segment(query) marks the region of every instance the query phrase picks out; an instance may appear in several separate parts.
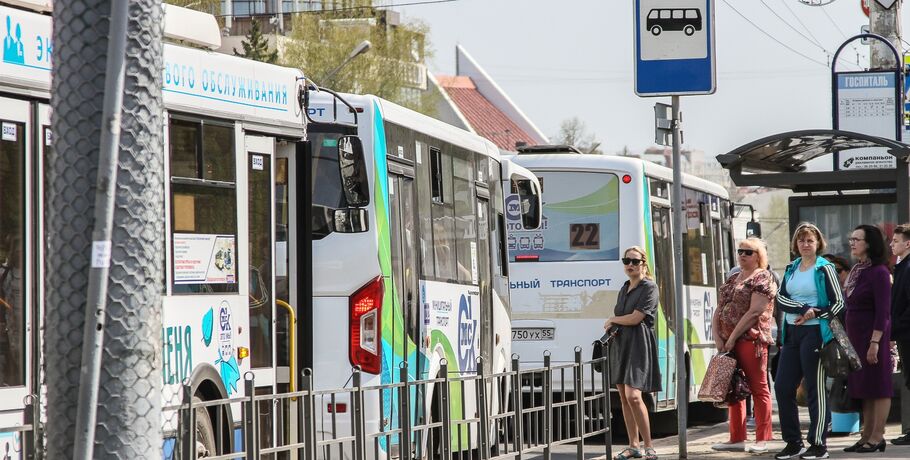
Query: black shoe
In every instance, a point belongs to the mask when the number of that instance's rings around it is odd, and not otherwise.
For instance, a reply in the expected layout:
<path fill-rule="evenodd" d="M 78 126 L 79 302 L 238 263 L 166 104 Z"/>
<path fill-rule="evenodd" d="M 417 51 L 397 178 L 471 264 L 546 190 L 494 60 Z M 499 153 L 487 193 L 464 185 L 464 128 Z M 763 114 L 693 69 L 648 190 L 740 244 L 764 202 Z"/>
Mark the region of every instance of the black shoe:
<path fill-rule="evenodd" d="M 892 439 L 891 443 L 895 445 L 910 445 L 910 433 L 909 433 L 902 436 Z"/>
<path fill-rule="evenodd" d="M 862 439 L 851 446 L 843 449 L 844 452 L 856 452 L 858 448 L 862 447 L 865 443 Z"/>
<path fill-rule="evenodd" d="M 811 445 L 799 458 L 806 460 L 817 459 L 822 459 L 829 458 L 829 455 L 826 446 L 818 445 Z"/>
<path fill-rule="evenodd" d="M 775 459 L 780 460 L 785 460 L 798 457 L 802 453 L 807 452 L 802 442 L 796 442 L 794 443 L 788 443 L 784 449 L 780 452 L 775 455 Z"/>
<path fill-rule="evenodd" d="M 873 444 L 868 442 L 865 443 L 856 450 L 857 453 L 869 453 L 879 451 L 884 452 L 886 447 L 886 443 L 884 439 L 877 444 Z"/>

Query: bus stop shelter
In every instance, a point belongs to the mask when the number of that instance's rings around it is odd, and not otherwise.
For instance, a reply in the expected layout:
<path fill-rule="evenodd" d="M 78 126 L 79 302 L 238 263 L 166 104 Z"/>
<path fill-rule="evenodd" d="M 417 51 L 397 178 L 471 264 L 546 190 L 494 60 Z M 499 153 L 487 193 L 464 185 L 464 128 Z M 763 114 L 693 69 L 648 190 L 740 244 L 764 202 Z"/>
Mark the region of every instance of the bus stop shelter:
<path fill-rule="evenodd" d="M 898 223 L 910 222 L 910 177 L 908 173 L 908 159 L 910 155 L 910 145 L 880 137 L 840 130 L 819 129 L 794 131 L 776 134 L 751 142 L 717 157 L 721 165 L 729 171 L 732 180 L 738 186 L 758 186 L 787 189 L 798 193 L 813 192 L 839 192 L 851 190 L 882 190 L 893 189 L 896 197 Z M 823 171 L 807 171 L 806 165 L 809 161 L 828 155 L 835 155 L 840 152 L 868 148 L 883 149 L 896 158 L 897 167 L 892 169 L 866 169 Z"/>
<path fill-rule="evenodd" d="M 728 170 L 733 181 L 738 186 L 757 186 L 788 189 L 798 193 L 828 192 L 820 196 L 790 197 L 790 233 L 801 218 L 799 203 L 823 204 L 817 208 L 826 210 L 883 200 L 895 204 L 897 224 L 910 222 L 910 177 L 908 173 L 908 159 L 910 155 L 910 145 L 880 137 L 839 130 L 802 130 L 777 134 L 756 140 L 717 157 L 722 166 Z M 889 169 L 866 169 L 809 171 L 805 164 L 810 161 L 832 154 L 835 160 L 839 152 L 876 147 L 876 153 L 886 151 L 896 158 L 896 167 Z M 900 375 L 895 376 L 895 389 L 900 389 L 900 411 L 903 432 L 910 430 L 910 392 L 904 386 Z M 826 234 L 832 231 L 847 236 L 859 221 L 838 229 L 826 228 Z M 870 193 L 834 194 L 830 192 L 861 191 Z M 910 359 L 905 358 L 904 366 L 910 365 Z"/>

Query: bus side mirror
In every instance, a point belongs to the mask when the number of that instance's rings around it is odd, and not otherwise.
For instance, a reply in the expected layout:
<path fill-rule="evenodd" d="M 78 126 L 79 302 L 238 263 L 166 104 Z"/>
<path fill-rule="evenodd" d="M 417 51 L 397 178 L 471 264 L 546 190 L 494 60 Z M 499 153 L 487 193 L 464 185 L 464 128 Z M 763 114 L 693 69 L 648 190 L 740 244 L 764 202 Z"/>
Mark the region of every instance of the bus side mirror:
<path fill-rule="evenodd" d="M 540 193 L 536 185 L 532 184 L 532 192 L 528 195 L 521 196 L 522 210 L 522 225 L 525 230 L 535 230 L 539 228 L 541 224 L 542 208 L 540 196 Z"/>
<path fill-rule="evenodd" d="M 761 236 L 761 226 L 759 222 L 751 221 L 746 223 L 746 237 L 752 237 L 752 236 L 760 238 Z"/>
<path fill-rule="evenodd" d="M 369 204 L 369 185 L 367 179 L 365 159 L 361 140 L 355 136 L 343 136 L 338 141 L 338 150 L 339 166 L 343 190 L 348 206 L 353 207 L 362 207 Z"/>
<path fill-rule="evenodd" d="M 341 233 L 362 233 L 368 231 L 368 222 L 366 209 L 362 208 L 344 208 L 334 210 L 332 224 L 334 232 Z"/>

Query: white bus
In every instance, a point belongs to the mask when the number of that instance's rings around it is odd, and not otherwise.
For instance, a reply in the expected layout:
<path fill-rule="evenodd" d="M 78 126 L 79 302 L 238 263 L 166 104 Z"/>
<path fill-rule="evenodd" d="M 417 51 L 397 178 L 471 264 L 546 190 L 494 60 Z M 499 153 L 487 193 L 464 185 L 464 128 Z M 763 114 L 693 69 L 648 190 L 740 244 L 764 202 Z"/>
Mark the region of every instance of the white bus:
<path fill-rule="evenodd" d="M 400 382 L 400 367 L 406 364 L 409 381 L 440 377 L 440 361 L 447 360 L 451 378 L 478 373 L 476 358 L 482 357 L 485 373 L 503 372 L 510 367 L 510 319 L 505 220 L 524 217 L 527 228 L 537 228 L 540 213 L 536 178 L 525 169 L 501 160 L 497 147 L 488 140 L 376 97 L 343 95 L 355 108 L 338 110 L 333 102 L 312 98 L 308 134 L 314 148 L 313 229 L 313 309 L 303 315 L 312 319 L 300 336 L 311 337 L 313 353 L 304 352 L 304 367 L 313 367 L 316 389 L 349 387 L 352 365 L 363 369 L 365 386 Z M 331 214 L 322 209 L 346 207 L 347 199 L 334 184 L 319 185 L 318 181 L 335 176 L 334 146 L 341 135 L 356 133 L 363 141 L 371 204 L 363 220 L 366 233 L 337 234 L 328 230 Z M 367 392 L 365 399 L 366 434 L 398 429 L 398 399 L 394 392 Z M 342 396 L 322 403 L 323 424 L 319 429 L 327 437 L 350 433 L 349 418 L 330 416 L 344 411 L 350 402 Z M 410 397 L 414 423 L 439 422 L 434 399 L 439 396 L 432 386 L 415 388 Z M 454 421 L 475 417 L 476 403 L 473 385 L 452 387 L 450 413 Z M 367 452 L 398 456 L 398 436 L 368 441 Z M 452 449 L 456 451 L 477 447 L 476 432 L 452 429 Z M 525 181 L 526 195 L 509 197 L 510 181 Z M 492 408 L 505 395 L 494 391 Z M 508 199 L 512 214 L 503 208 Z"/>
<path fill-rule="evenodd" d="M 245 396 L 243 374 L 255 375 L 255 393 L 287 392 L 292 384 L 287 366 L 289 350 L 280 348 L 276 328 L 289 322 L 282 310 L 276 309 L 276 300 L 292 298 L 296 285 L 287 286 L 288 254 L 293 264 L 297 254 L 288 251 L 288 229 L 296 229 L 296 221 L 288 221 L 289 211 L 304 207 L 290 186 L 297 182 L 298 170 L 289 166 L 305 148 L 306 123 L 300 95 L 303 84 L 301 71 L 169 43 L 164 44 L 163 94 L 165 110 L 166 193 L 165 280 L 161 354 L 165 406 L 181 404 L 181 382 L 190 381 L 194 396 L 202 401 Z M 0 293 L 0 331 L 0 427 L 24 426 L 32 411 L 25 404 L 43 405 L 42 328 L 44 296 L 44 163 L 52 148 L 49 115 L 51 67 L 51 15 L 0 5 L 0 24 L 10 23 L 25 53 L 0 61 L 0 122 L 4 128 L 0 148 L 0 241 L 16 244 L 0 244 L 4 288 Z M 241 436 L 234 435 L 240 415 L 237 403 L 222 411 L 198 410 L 196 428 L 201 457 L 239 449 Z M 170 6 L 166 10 L 166 32 L 177 31 L 182 42 L 206 34 L 221 39 L 214 17 Z M 0 450 L 18 459 L 29 455 L 29 443 L 20 432 L 0 434 Z M 319 178 L 336 189 L 366 187 L 353 178 L 344 181 L 337 171 L 335 176 Z M 264 444 L 280 434 L 277 426 L 265 419 L 262 431 Z M 173 436 L 178 418 L 172 413 L 163 415 L 165 437 Z M 164 439 L 165 459 L 173 455 L 174 439 Z M 353 140 L 325 154 L 340 157 L 342 146 L 349 150 Z M 336 231 L 354 231 L 353 225 Z"/>
<path fill-rule="evenodd" d="M 694 401 L 713 349 L 711 322 L 719 286 L 734 260 L 731 209 L 726 190 L 715 184 L 684 173 L 682 183 L 686 214 L 683 243 L 684 267 L 674 267 L 670 198 L 673 170 L 646 161 L 620 156 L 586 155 L 566 146 L 539 146 L 523 149 L 511 160 L 530 169 L 539 179 L 542 188 L 543 216 L 540 231 L 509 231 L 509 245 L 513 317 L 512 326 L 513 351 L 521 356 L 523 365 L 536 365 L 545 350 L 550 351 L 554 363 L 573 361 L 574 347 L 581 346 L 586 360 L 591 356 L 591 343 L 602 336 L 604 320 L 612 316 L 619 290 L 626 279 L 620 259 L 625 248 L 638 245 L 647 251 L 649 264 L 661 291 L 656 328 L 663 390 L 645 397 L 652 411 L 674 410 L 676 382 L 689 382 L 690 401 Z M 676 376 L 675 342 L 674 269 L 683 270 L 686 343 L 686 376 Z"/>

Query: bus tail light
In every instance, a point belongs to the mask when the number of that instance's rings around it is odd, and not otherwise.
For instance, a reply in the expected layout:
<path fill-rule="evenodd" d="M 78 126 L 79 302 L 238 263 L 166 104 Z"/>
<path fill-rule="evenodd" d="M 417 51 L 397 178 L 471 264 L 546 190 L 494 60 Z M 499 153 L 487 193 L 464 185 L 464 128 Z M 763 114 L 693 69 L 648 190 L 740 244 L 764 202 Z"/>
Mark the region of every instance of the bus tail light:
<path fill-rule="evenodd" d="M 350 298 L 350 315 L 349 319 L 350 335 L 350 346 L 349 355 L 352 365 L 360 366 L 364 372 L 375 374 L 380 373 L 381 367 L 381 308 L 383 300 L 384 286 L 383 280 L 381 276 L 375 278 L 355 292 Z"/>

